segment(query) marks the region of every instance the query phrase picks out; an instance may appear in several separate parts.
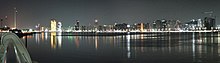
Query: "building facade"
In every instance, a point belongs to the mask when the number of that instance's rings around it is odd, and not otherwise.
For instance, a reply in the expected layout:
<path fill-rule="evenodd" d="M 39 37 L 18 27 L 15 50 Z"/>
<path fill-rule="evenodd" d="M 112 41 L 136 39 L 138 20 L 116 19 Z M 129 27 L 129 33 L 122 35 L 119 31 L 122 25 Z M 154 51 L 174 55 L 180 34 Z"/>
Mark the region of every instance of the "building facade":
<path fill-rule="evenodd" d="M 51 19 L 51 30 L 49 31 L 54 32 L 55 32 L 57 28 L 57 24 L 55 19 Z"/>

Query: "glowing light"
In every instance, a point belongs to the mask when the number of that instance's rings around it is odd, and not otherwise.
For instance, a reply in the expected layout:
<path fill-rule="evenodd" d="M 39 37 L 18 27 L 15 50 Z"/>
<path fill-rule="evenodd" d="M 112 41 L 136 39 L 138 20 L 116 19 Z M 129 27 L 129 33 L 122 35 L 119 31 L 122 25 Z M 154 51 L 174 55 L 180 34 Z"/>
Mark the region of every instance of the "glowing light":
<path fill-rule="evenodd" d="M 58 47 L 61 48 L 62 44 L 62 36 L 59 36 L 63 34 L 60 32 L 58 33 L 59 37 L 58 35 Z"/>
<path fill-rule="evenodd" d="M 95 20 L 95 22 L 98 22 L 98 20 Z"/>
<path fill-rule="evenodd" d="M 48 33 L 46 31 L 45 36 L 46 41 L 48 37 Z"/>
<path fill-rule="evenodd" d="M 56 40 L 56 32 L 52 32 L 51 35 L 51 48 L 55 49 L 56 47 L 56 43 L 57 45 Z"/>
<path fill-rule="evenodd" d="M 45 32 L 48 32 L 48 29 L 46 27 Z"/>
<path fill-rule="evenodd" d="M 62 32 L 62 23 L 60 22 L 59 21 L 57 27 L 59 28 L 57 28 L 59 32 Z"/>
<path fill-rule="evenodd" d="M 77 35 L 75 38 L 75 43 L 77 48 L 79 48 L 80 45 L 79 41 L 79 37 Z"/>
<path fill-rule="evenodd" d="M 32 32 L 33 30 L 34 29 L 29 29 L 29 32 Z"/>
<path fill-rule="evenodd" d="M 144 26 L 144 24 L 142 22 L 140 26 L 140 31 L 143 32 Z"/>
<path fill-rule="evenodd" d="M 57 27 L 56 24 L 57 24 L 55 19 L 52 19 L 51 22 L 51 32 L 52 32 L 56 31 Z"/>
<path fill-rule="evenodd" d="M 95 47 L 97 51 L 98 48 L 98 37 L 96 35 L 95 40 Z"/>
<path fill-rule="evenodd" d="M 130 35 L 128 35 L 126 36 L 127 40 L 127 49 L 128 53 L 127 51 L 127 57 L 130 58 L 131 57 L 131 53 L 130 48 L 131 50 L 130 45 Z"/>
<path fill-rule="evenodd" d="M 44 27 L 41 27 L 41 31 L 44 31 Z"/>
<path fill-rule="evenodd" d="M 127 25 L 128 29 L 130 26 L 131 25 Z"/>

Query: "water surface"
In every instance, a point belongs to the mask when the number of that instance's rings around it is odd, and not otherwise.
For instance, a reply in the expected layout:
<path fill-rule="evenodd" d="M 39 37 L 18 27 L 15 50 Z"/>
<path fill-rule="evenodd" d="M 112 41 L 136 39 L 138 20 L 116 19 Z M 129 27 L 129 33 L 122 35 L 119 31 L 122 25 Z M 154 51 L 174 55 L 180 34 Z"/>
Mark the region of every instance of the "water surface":
<path fill-rule="evenodd" d="M 158 34 L 143 34 L 131 35 L 109 36 L 58 36 L 56 35 L 61 35 L 63 33 L 42 33 L 38 34 L 34 34 L 33 36 L 28 36 L 28 47 L 27 47 L 32 59 L 40 63 L 194 63 L 192 62 L 199 63 L 220 63 L 220 49 L 219 47 L 220 45 L 216 44 L 220 38 L 218 34 L 219 33 L 173 33 L 167 34 L 169 33 L 163 34 L 164 33 Z"/>

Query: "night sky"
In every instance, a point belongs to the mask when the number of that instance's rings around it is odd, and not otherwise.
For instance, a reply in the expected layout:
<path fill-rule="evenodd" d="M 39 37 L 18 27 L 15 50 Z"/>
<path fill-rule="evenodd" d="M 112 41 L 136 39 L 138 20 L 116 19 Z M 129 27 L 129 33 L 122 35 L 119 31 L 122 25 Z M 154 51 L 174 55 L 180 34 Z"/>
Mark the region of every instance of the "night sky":
<path fill-rule="evenodd" d="M 148 23 L 152 23 L 153 21 L 158 19 L 179 20 L 184 23 L 192 19 L 204 18 L 206 16 L 210 16 L 207 14 L 202 13 L 208 11 L 213 11 L 215 16 L 216 16 L 217 24 L 220 24 L 218 21 L 220 17 L 220 0 L 1 0 L 0 3 L 0 17 L 3 18 L 8 15 L 8 20 L 5 20 L 4 24 L 8 24 L 7 25 L 12 27 L 13 21 L 13 8 L 16 7 L 18 11 L 17 24 L 18 28 L 34 28 L 35 25 L 40 24 L 42 25 L 40 26 L 45 26 L 49 27 L 50 25 L 50 19 L 54 18 L 58 21 L 62 22 L 63 26 L 65 27 L 72 26 L 75 24 L 75 20 L 79 20 L 80 21 L 80 25 L 85 25 L 94 24 L 94 18 L 98 19 L 100 24 L 107 24 L 122 23 L 126 23 L 130 24 L 135 23 L 142 23 L 140 22 Z"/>

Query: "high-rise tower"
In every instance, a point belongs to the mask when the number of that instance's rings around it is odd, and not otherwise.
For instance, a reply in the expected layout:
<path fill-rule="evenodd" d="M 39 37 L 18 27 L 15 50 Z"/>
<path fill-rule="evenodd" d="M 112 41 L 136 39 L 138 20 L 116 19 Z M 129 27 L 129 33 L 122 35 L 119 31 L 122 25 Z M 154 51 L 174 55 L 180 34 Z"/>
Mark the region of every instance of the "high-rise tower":
<path fill-rule="evenodd" d="M 56 24 L 57 24 L 55 19 L 51 19 L 51 32 L 55 32 L 57 27 Z"/>
<path fill-rule="evenodd" d="M 99 20 L 95 19 L 94 28 L 95 26 L 95 31 L 97 31 L 98 29 L 99 24 L 98 26 L 98 21 Z"/>
<path fill-rule="evenodd" d="M 79 25 L 80 27 L 79 23 L 79 20 L 76 20 L 75 29 L 75 30 L 79 30 Z"/>

